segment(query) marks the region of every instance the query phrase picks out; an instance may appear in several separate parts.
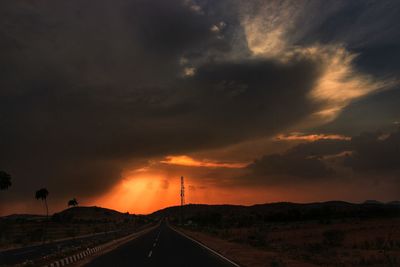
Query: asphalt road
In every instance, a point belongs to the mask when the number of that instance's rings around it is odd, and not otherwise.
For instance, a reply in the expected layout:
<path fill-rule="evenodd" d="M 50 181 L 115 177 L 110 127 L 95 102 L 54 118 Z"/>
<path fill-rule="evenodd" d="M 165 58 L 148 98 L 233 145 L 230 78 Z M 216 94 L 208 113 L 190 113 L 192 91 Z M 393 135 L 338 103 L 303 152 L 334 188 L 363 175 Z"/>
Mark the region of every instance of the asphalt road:
<path fill-rule="evenodd" d="M 117 267 L 132 266 L 150 267 L 159 266 L 190 267 L 231 267 L 236 266 L 216 255 L 195 242 L 172 230 L 164 220 L 160 226 L 149 232 L 131 241 L 108 253 L 98 257 L 84 267 L 100 267 L 119 266 Z"/>

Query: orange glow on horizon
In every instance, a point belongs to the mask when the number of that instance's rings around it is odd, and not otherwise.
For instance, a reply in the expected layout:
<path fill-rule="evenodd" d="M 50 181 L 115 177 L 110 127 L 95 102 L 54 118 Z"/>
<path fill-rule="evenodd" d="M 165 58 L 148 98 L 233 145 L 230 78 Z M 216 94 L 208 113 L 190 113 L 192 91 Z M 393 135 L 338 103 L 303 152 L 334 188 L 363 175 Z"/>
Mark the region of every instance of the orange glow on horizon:
<path fill-rule="evenodd" d="M 207 160 L 197 160 L 185 155 L 181 155 L 179 156 L 167 156 L 164 160 L 160 161 L 161 163 L 168 164 L 185 166 L 198 167 L 223 168 L 242 168 L 246 167 L 249 163 L 234 163 L 222 162 L 218 162 Z"/>
<path fill-rule="evenodd" d="M 92 204 L 110 208 L 118 210 L 122 212 L 128 212 L 140 214 L 145 214 L 157 210 L 162 207 L 172 206 L 178 203 L 175 199 L 176 192 L 180 190 L 176 183 L 169 183 L 169 181 L 161 176 L 156 174 L 139 173 L 136 175 L 125 178 L 106 194 L 94 200 Z"/>
<path fill-rule="evenodd" d="M 238 186 L 222 186 L 215 183 L 200 182 L 199 180 L 185 178 L 185 184 L 186 188 L 185 195 L 186 204 L 208 204 L 212 205 L 221 204 L 244 205 L 250 205 L 283 201 L 303 203 L 331 200 L 337 198 L 337 192 L 341 191 L 343 201 L 359 201 L 366 198 L 353 193 L 355 186 L 360 186 L 355 184 L 344 189 L 340 184 L 308 185 L 292 187 L 287 185 L 242 187 Z M 124 179 L 106 194 L 98 198 L 92 200 L 89 204 L 117 210 L 121 212 L 128 212 L 136 214 L 148 214 L 167 207 L 180 205 L 180 176 L 175 177 L 165 178 L 162 175 L 137 173 L 137 175 L 131 176 Z M 366 187 L 368 194 L 374 193 L 374 188 Z"/>
<path fill-rule="evenodd" d="M 381 192 L 382 188 L 394 190 L 390 188 L 376 186 L 372 188 L 368 183 L 364 184 L 356 181 L 344 188 L 341 183 L 332 182 L 308 183 L 291 185 L 290 182 L 285 182 L 273 184 L 268 184 L 268 176 L 264 180 L 249 186 L 244 179 L 233 181 L 227 176 L 221 176 L 214 172 L 197 172 L 199 168 L 187 168 L 170 170 L 170 168 L 163 169 L 161 165 L 151 165 L 131 170 L 125 170 L 121 176 L 125 177 L 108 192 L 85 203 L 85 205 L 93 205 L 136 214 L 148 214 L 167 207 L 180 205 L 180 175 L 185 176 L 185 204 L 219 204 L 250 205 L 282 201 L 293 202 L 305 202 L 326 201 L 338 198 L 340 193 L 340 199 L 348 201 L 356 201 Z M 360 194 L 354 194 L 354 188 L 363 188 Z"/>
<path fill-rule="evenodd" d="M 275 137 L 274 140 L 281 141 L 307 141 L 311 142 L 319 140 L 351 140 L 351 137 L 346 136 L 337 134 L 305 134 L 298 132 L 292 132 L 294 133 L 286 134 L 280 134 Z"/>
<path fill-rule="evenodd" d="M 180 177 L 166 177 L 162 173 L 149 170 L 138 169 L 141 171 L 136 171 L 127 172 L 128 176 L 119 182 L 117 185 L 104 195 L 92 200 L 89 204 L 117 210 L 121 212 L 128 212 L 138 214 L 148 214 L 161 209 L 172 206 L 180 205 Z M 265 190 L 260 188 L 241 188 L 237 187 L 227 188 L 221 187 L 213 182 L 201 182 L 195 179 L 185 178 L 186 195 L 185 198 L 187 204 L 232 204 L 249 205 L 257 203 L 262 203 L 266 201 L 265 194 Z"/>

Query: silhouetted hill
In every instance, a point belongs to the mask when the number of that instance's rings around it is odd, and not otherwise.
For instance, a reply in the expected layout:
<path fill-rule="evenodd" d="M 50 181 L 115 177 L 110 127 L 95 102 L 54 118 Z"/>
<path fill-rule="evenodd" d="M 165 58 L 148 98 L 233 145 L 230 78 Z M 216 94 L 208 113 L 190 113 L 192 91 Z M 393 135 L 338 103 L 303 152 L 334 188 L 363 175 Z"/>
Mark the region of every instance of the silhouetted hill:
<path fill-rule="evenodd" d="M 0 249 L 7 249 L 13 247 L 22 247 L 41 243 L 45 240 L 56 240 L 76 238 L 82 236 L 97 234 L 102 234 L 93 239 L 89 237 L 85 246 L 92 246 L 94 242 L 103 242 L 105 239 L 110 240 L 137 231 L 155 223 L 152 219 L 142 215 L 132 215 L 128 213 L 123 213 L 110 209 L 98 207 L 82 207 L 81 206 L 67 209 L 53 215 L 48 222 L 46 216 L 25 214 L 15 214 L 0 218 Z M 104 232 L 112 232 L 104 236 Z M 4 266 L 1 263 L 1 255 L 0 258 L 0 266 Z M 34 266 L 40 266 L 35 264 Z"/>
<path fill-rule="evenodd" d="M 127 213 L 123 213 L 110 209 L 93 206 L 94 207 L 72 207 L 58 213 L 56 213 L 52 216 L 52 220 L 57 221 L 113 221 L 117 222 L 132 219 L 135 215 L 131 215 Z"/>
<path fill-rule="evenodd" d="M 180 219 L 180 214 L 182 213 L 185 221 L 191 221 L 201 225 L 207 224 L 224 226 L 226 224 L 232 224 L 240 226 L 251 225 L 255 223 L 276 222 L 303 221 L 309 220 L 328 221 L 334 219 L 357 218 L 375 218 L 400 217 L 400 206 L 380 203 L 369 203 L 357 204 L 340 201 L 331 201 L 327 202 L 321 202 L 304 204 L 284 202 L 265 204 L 260 204 L 251 206 L 229 205 L 212 205 L 190 204 L 183 207 L 177 206 L 171 207 L 158 211 L 149 216 L 156 218 L 166 216 L 176 220 Z"/>
<path fill-rule="evenodd" d="M 363 203 L 366 204 L 382 204 L 384 203 L 376 200 L 367 200 Z"/>

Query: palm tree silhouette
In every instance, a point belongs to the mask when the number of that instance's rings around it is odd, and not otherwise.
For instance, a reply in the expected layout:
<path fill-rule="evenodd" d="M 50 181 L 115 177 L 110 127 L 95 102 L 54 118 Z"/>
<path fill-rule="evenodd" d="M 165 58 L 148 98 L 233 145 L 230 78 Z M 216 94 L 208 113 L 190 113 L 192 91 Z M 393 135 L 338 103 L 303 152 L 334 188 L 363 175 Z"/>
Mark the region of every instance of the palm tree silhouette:
<path fill-rule="evenodd" d="M 79 204 L 77 200 L 75 199 L 77 198 L 74 198 L 68 201 L 68 206 L 73 206 L 74 207 L 78 205 Z"/>
<path fill-rule="evenodd" d="M 11 181 L 11 176 L 7 173 L 3 171 L 0 171 L 0 190 L 4 190 L 8 189 L 11 185 L 12 184 Z"/>
<path fill-rule="evenodd" d="M 36 190 L 35 197 L 38 201 L 40 199 L 45 202 L 46 212 L 46 219 L 48 219 L 48 210 L 47 197 L 49 193 L 47 189 L 46 188 L 42 188 L 37 191 Z"/>

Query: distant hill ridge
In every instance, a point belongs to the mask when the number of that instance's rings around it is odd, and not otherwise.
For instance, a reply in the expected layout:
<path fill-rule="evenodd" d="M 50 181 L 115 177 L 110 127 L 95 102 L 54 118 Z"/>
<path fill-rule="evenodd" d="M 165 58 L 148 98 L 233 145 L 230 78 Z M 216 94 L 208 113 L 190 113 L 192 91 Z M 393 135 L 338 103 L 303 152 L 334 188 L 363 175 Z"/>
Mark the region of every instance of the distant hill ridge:
<path fill-rule="evenodd" d="M 93 220 L 100 221 L 98 220 L 113 221 L 119 221 L 130 218 L 135 215 L 131 215 L 128 213 L 122 213 L 118 211 L 106 208 L 94 206 L 89 207 L 81 206 L 79 207 L 75 207 L 69 208 L 58 213 L 56 213 L 52 216 L 53 220 L 59 220 L 63 221 L 74 220 L 79 220 L 86 221 Z"/>
<path fill-rule="evenodd" d="M 170 216 L 179 217 L 181 213 L 187 218 L 196 220 L 197 217 L 212 216 L 223 216 L 235 218 L 244 217 L 258 217 L 263 220 L 268 221 L 282 221 L 305 220 L 310 220 L 350 218 L 356 217 L 363 218 L 396 217 L 400 217 L 400 205 L 396 205 L 394 201 L 386 204 L 377 202 L 368 202 L 359 204 L 340 201 L 329 201 L 327 202 L 303 203 L 280 202 L 274 203 L 258 204 L 250 206 L 232 205 L 216 205 L 194 204 L 189 204 L 182 207 L 178 206 L 170 207 L 154 212 L 149 216 L 157 217 Z"/>
<path fill-rule="evenodd" d="M 334 201 L 307 203 L 277 202 L 273 203 L 257 204 L 249 206 L 225 204 L 218 205 L 198 204 L 189 204 L 184 206 L 183 209 L 186 216 L 192 216 L 200 213 L 219 213 L 224 214 L 235 213 L 239 214 L 246 213 L 257 213 L 269 217 L 278 216 L 288 213 L 293 213 L 302 215 L 306 215 L 314 212 L 322 214 L 338 214 L 346 217 L 354 215 L 367 216 L 375 214 L 380 212 L 380 215 L 390 214 L 395 215 L 400 211 L 400 201 L 393 201 L 384 203 L 374 200 L 368 200 L 363 203 L 359 204 L 342 201 Z M 94 206 L 80 206 L 70 208 L 54 214 L 52 218 L 58 220 L 114 220 L 118 221 L 141 215 L 132 215 L 128 213 L 124 213 L 111 209 Z M 4 220 L 16 220 L 20 219 L 27 220 L 40 220 L 46 217 L 42 215 L 22 214 L 13 214 L 0 218 Z M 180 206 L 173 206 L 159 210 L 148 215 L 151 217 L 156 217 L 165 216 L 169 214 L 174 215 L 180 212 Z"/>

